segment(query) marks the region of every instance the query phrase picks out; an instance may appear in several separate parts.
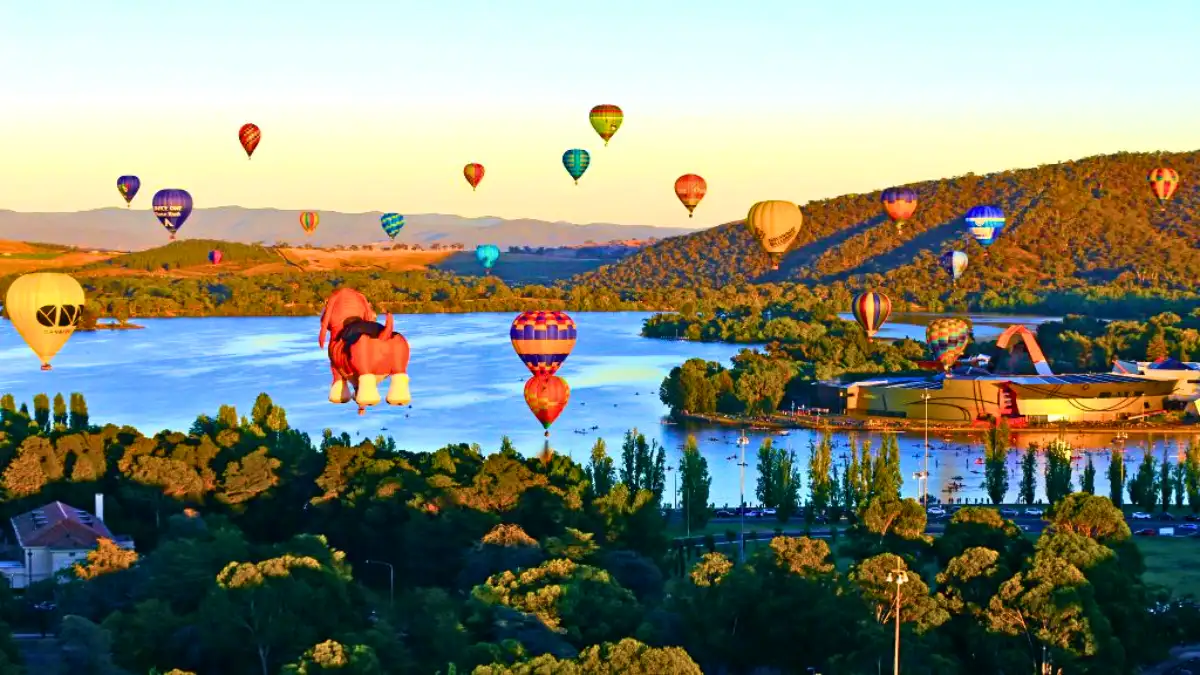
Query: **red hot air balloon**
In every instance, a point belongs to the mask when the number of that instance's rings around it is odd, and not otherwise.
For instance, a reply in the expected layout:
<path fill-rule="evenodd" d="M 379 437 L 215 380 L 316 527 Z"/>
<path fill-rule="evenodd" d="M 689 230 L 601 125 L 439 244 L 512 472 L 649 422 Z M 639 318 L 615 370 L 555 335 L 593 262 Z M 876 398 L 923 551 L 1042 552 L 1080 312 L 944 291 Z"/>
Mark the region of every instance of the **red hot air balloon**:
<path fill-rule="evenodd" d="M 526 383 L 524 389 L 524 395 L 527 403 L 534 416 L 544 425 L 546 438 L 550 433 L 550 427 L 563 411 L 569 400 L 570 388 L 566 381 L 556 375 L 544 374 L 538 374 L 530 378 Z"/>
<path fill-rule="evenodd" d="M 1166 205 L 1174 193 L 1179 183 L 1179 178 L 1178 174 L 1175 170 L 1168 168 L 1156 168 L 1149 172 L 1147 178 L 1164 211 L 1166 210 Z"/>
<path fill-rule="evenodd" d="M 696 207 L 705 196 L 707 191 L 706 181 L 700 176 L 693 174 L 686 174 L 677 179 L 674 187 L 676 195 L 687 209 L 690 219 Z"/>
<path fill-rule="evenodd" d="M 465 178 L 470 185 L 475 190 L 484 176 L 485 170 L 483 165 L 478 163 L 471 163 L 464 166 L 463 174 Z"/>
<path fill-rule="evenodd" d="M 215 265 L 219 265 L 223 258 L 223 252 L 219 250 L 215 249 L 210 252 L 208 258 L 211 264 Z"/>
<path fill-rule="evenodd" d="M 259 127 L 252 123 L 246 123 L 240 129 L 238 134 L 240 142 L 247 155 L 248 159 L 252 156 L 261 139 L 261 131 Z"/>

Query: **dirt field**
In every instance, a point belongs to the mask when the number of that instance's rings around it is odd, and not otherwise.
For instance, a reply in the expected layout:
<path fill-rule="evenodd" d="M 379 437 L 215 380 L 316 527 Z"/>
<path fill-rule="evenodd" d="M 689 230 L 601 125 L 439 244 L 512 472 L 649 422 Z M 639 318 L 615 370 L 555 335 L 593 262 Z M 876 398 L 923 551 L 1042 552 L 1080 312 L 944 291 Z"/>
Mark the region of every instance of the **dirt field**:
<path fill-rule="evenodd" d="M 116 253 L 92 253 L 85 251 L 69 251 L 46 248 L 24 242 L 0 240 L 0 275 L 78 266 L 114 257 Z"/>

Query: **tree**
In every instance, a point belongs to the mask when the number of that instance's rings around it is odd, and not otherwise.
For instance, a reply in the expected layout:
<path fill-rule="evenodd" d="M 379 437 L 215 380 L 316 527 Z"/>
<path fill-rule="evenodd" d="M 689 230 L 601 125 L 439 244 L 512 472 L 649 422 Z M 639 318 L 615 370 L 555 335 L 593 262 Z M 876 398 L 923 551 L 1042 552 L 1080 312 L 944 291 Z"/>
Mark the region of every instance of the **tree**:
<path fill-rule="evenodd" d="M 1109 496 L 1112 503 L 1119 507 L 1123 505 L 1123 499 L 1125 480 L 1124 451 L 1115 445 L 1110 452 L 1110 459 L 1108 468 L 1106 473 L 1109 481 Z M 1198 477 L 1200 477 L 1200 472 L 1197 473 Z"/>
<path fill-rule="evenodd" d="M 1157 480 L 1156 461 L 1148 446 L 1144 449 L 1142 461 L 1134 477 L 1130 479 L 1127 487 L 1131 503 L 1146 511 L 1153 511 L 1159 499 Z"/>
<path fill-rule="evenodd" d="M 1073 450 L 1072 446 L 1063 439 L 1059 438 L 1048 443 L 1046 450 L 1045 481 L 1045 489 L 1048 503 L 1052 506 L 1072 492 L 1071 462 Z"/>
<path fill-rule="evenodd" d="M 1021 467 L 1022 475 L 1018 489 L 1020 503 L 1029 505 L 1034 503 L 1036 495 L 1036 460 L 1037 445 L 1031 442 L 1023 455 Z"/>
<path fill-rule="evenodd" d="M 1095 494 L 1095 485 L 1096 471 L 1090 453 L 1087 457 L 1087 462 L 1082 473 L 1081 482 L 1081 491 L 1091 494 Z"/>
<path fill-rule="evenodd" d="M 807 512 L 809 520 L 816 516 L 823 516 L 830 507 L 834 492 L 839 490 L 841 486 L 835 484 L 832 478 L 833 463 L 832 456 L 832 440 L 830 432 L 826 430 L 822 434 L 819 442 L 810 440 L 809 446 L 810 454 L 808 470 L 809 492 L 809 507 Z"/>
<path fill-rule="evenodd" d="M 766 508 L 774 508 L 778 506 L 779 500 L 777 477 L 778 479 L 779 450 L 773 446 L 772 440 L 768 437 L 763 439 L 757 454 L 758 458 L 757 471 L 757 482 L 755 490 L 755 494 L 760 504 Z"/>
<path fill-rule="evenodd" d="M 1009 489 L 1009 483 L 1007 465 L 1007 458 L 1011 443 L 1011 435 L 1008 425 L 1007 419 L 1002 419 L 999 425 L 991 427 L 984 436 L 985 448 L 985 485 L 990 501 L 994 504 L 1003 504 Z"/>
<path fill-rule="evenodd" d="M 614 462 L 607 452 L 605 441 L 598 437 L 591 451 L 591 458 L 587 474 L 594 496 L 604 496 L 608 494 L 616 482 L 616 471 Z"/>
<path fill-rule="evenodd" d="M 1069 495 L 1053 507 L 1047 517 L 1050 524 L 1048 529 L 1055 533 L 1068 533 L 1081 535 L 1103 543 L 1118 543 L 1127 539 L 1132 535 L 1121 510 L 1113 504 L 1110 499 L 1081 492 Z"/>
<path fill-rule="evenodd" d="M 1165 443 L 1164 443 L 1160 467 L 1160 475 L 1158 480 L 1161 496 L 1161 505 L 1164 512 L 1169 510 L 1171 503 L 1171 499 L 1174 486 L 1174 480 L 1172 476 L 1172 468 L 1169 461 L 1167 448 Z"/>
<path fill-rule="evenodd" d="M 51 413 L 49 397 L 43 393 L 38 393 L 33 397 L 34 411 L 34 420 L 38 427 L 49 432 L 50 426 L 49 427 Z"/>
<path fill-rule="evenodd" d="M 680 462 L 680 485 L 683 507 L 689 528 L 699 530 L 707 524 L 709 517 L 709 504 L 711 481 L 706 458 L 701 455 L 694 435 L 688 435 Z"/>
<path fill-rule="evenodd" d="M 776 516 L 779 522 L 787 522 L 800 509 L 800 496 L 801 478 L 799 465 L 794 451 L 780 449 L 778 453 L 777 474 L 777 490 L 778 500 Z"/>
<path fill-rule="evenodd" d="M 97 543 L 97 548 L 87 553 L 86 563 L 78 563 L 74 565 L 73 569 L 77 577 L 84 580 L 94 579 L 102 575 L 128 569 L 134 565 L 138 559 L 138 554 L 133 550 L 121 548 L 114 542 L 107 538 L 100 538 Z"/>
<path fill-rule="evenodd" d="M 316 645 L 305 652 L 297 663 L 286 665 L 282 671 L 283 675 L 384 675 L 384 671 L 373 649 L 365 645 L 354 645 L 347 647 L 334 640 L 327 640 Z"/>
<path fill-rule="evenodd" d="M 1189 507 L 1193 513 L 1200 511 L 1200 443 L 1193 439 L 1188 444 L 1185 456 L 1185 482 Z"/>
<path fill-rule="evenodd" d="M 61 393 L 56 393 L 53 400 L 53 424 L 56 426 L 66 426 L 68 419 L 68 414 L 66 402 Z"/>
<path fill-rule="evenodd" d="M 1176 462 L 1173 467 L 1171 479 L 1173 484 L 1174 502 L 1176 508 L 1183 508 L 1186 495 L 1186 488 L 1187 470 L 1185 462 L 1181 460 Z"/>
<path fill-rule="evenodd" d="M 84 396 L 80 393 L 76 392 L 70 395 L 69 415 L 68 424 L 69 428 L 76 431 L 88 429 L 89 418 L 87 404 Z"/>

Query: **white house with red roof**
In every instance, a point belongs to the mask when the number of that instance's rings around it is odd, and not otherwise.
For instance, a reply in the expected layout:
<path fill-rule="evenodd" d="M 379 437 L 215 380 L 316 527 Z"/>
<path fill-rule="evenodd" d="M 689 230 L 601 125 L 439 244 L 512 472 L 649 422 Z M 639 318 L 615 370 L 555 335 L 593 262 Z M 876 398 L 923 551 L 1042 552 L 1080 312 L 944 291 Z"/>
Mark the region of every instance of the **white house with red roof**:
<path fill-rule="evenodd" d="M 114 536 L 104 523 L 104 496 L 97 493 L 94 514 L 57 501 L 11 518 L 11 525 L 21 552 L 20 561 L 0 561 L 0 571 L 9 581 L 13 588 L 23 588 L 33 583 L 51 578 L 58 572 L 85 560 L 89 551 L 95 549 L 100 538 L 107 538 L 124 547 L 133 549 L 133 542 L 130 538 Z"/>

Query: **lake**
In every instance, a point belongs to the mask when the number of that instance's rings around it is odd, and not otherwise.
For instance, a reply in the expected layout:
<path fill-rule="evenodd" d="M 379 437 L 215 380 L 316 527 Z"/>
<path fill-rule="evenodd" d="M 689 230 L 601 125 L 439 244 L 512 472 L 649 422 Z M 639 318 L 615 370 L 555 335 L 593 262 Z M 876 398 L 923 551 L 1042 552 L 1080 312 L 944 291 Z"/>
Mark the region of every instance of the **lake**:
<path fill-rule="evenodd" d="M 524 404 L 523 384 L 530 375 L 513 352 L 507 333 L 513 314 L 396 315 L 396 326 L 410 341 L 412 408 L 377 406 L 358 417 L 355 404 L 335 405 L 326 401 L 330 378 L 326 353 L 317 347 L 317 317 L 139 319 L 145 330 L 78 332 L 55 358 L 53 371 L 41 372 L 36 359 L 7 321 L 0 322 L 0 390 L 28 402 L 36 393 L 83 392 L 94 423 L 131 424 L 149 435 L 163 429 L 186 430 L 198 414 L 215 415 L 220 404 L 235 404 L 241 414 L 248 414 L 258 392 L 266 392 L 286 410 L 291 425 L 318 438 L 325 427 L 357 438 L 391 435 L 402 449 L 430 451 L 452 442 L 476 443 L 494 452 L 507 434 L 524 454 L 534 455 L 543 448 L 543 430 Z M 638 335 L 647 312 L 597 313 L 572 313 L 580 331 L 576 348 L 558 373 L 572 385 L 571 401 L 552 429 L 551 447 L 584 462 L 596 438 L 603 437 L 616 457 L 624 432 L 633 427 L 666 447 L 673 466 L 689 430 L 661 422 L 666 411 L 656 392 L 669 370 L 692 356 L 726 363 L 743 346 L 646 339 Z M 939 492 L 958 475 L 966 486 L 957 497 L 982 498 L 979 450 L 967 437 L 931 438 L 932 492 Z M 735 459 L 737 431 L 722 429 L 694 429 L 713 476 L 712 499 L 717 505 L 738 503 L 739 474 Z M 919 469 L 924 446 L 921 434 L 908 434 L 900 440 L 906 495 L 918 493 L 911 474 Z M 924 325 L 934 314 L 895 314 L 880 336 L 923 338 Z M 1000 317 L 974 315 L 977 339 L 993 339 L 1011 322 L 1034 326 L 1046 317 Z M 775 442 L 793 449 L 806 461 L 811 432 L 795 430 Z M 755 480 L 753 453 L 767 432 L 750 432 L 746 492 L 752 502 Z M 1077 447 L 1100 448 L 1111 443 L 1111 435 L 1070 435 Z M 1103 477 L 1107 456 L 1097 456 L 1098 488 L 1108 486 Z M 1017 446 L 1054 436 L 1021 434 Z M 847 438 L 838 435 L 836 455 L 843 453 Z M 668 480 L 668 499 L 673 499 L 674 471 Z M 1016 494 L 1018 474 L 1014 474 L 1010 489 Z"/>

